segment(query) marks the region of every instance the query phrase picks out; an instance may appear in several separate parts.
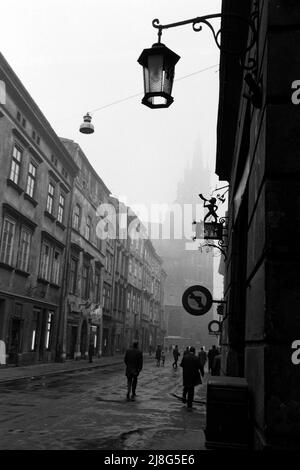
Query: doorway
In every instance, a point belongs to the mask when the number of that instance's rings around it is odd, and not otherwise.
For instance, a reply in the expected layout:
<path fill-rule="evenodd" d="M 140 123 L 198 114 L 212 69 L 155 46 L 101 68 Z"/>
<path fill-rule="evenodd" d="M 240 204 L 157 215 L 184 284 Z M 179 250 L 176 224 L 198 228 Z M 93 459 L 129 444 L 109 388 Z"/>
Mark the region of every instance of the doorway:
<path fill-rule="evenodd" d="M 87 323 L 85 320 L 82 325 L 81 332 L 81 338 L 80 345 L 81 357 L 84 358 L 85 358 L 85 354 L 87 350 Z"/>
<path fill-rule="evenodd" d="M 18 362 L 18 355 L 21 351 L 22 341 L 22 331 L 23 323 L 21 319 L 16 317 L 13 317 L 11 321 L 10 336 L 9 340 L 8 353 L 8 362 L 17 364 Z"/>

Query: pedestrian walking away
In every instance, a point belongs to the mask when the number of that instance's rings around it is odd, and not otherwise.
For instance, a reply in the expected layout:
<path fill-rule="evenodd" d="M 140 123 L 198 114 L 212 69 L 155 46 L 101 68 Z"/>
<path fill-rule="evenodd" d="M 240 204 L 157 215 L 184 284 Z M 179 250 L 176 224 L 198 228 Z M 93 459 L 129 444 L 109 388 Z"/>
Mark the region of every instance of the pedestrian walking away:
<path fill-rule="evenodd" d="M 176 369 L 177 369 L 178 365 L 177 364 L 180 354 L 179 350 L 178 349 L 178 345 L 176 345 L 173 351 L 173 355 L 174 361 L 172 365 L 173 368 Z"/>
<path fill-rule="evenodd" d="M 221 365 L 221 355 L 219 350 L 217 350 L 218 352 L 219 353 L 215 355 L 213 359 L 211 375 L 220 375 Z"/>
<path fill-rule="evenodd" d="M 143 367 L 143 356 L 142 352 L 138 348 L 138 341 L 134 341 L 132 347 L 133 348 L 128 349 L 125 354 L 124 361 L 126 365 L 126 369 L 125 374 L 127 378 L 127 400 L 134 401 L 136 396 L 136 391 L 139 373 L 140 373 Z"/>
<path fill-rule="evenodd" d="M 161 347 L 162 346 L 158 345 L 156 351 L 156 362 L 157 360 L 156 364 L 159 368 L 160 365 L 161 357 L 162 349 L 161 351 Z"/>
<path fill-rule="evenodd" d="M 198 357 L 200 361 L 201 365 L 201 376 L 204 377 L 204 370 L 207 359 L 207 355 L 205 349 L 204 351 L 204 347 L 201 347 L 201 348 L 198 354 Z"/>
<path fill-rule="evenodd" d="M 93 362 L 94 348 L 94 344 L 91 342 L 90 341 L 88 353 L 89 361 L 91 363 Z"/>
<path fill-rule="evenodd" d="M 161 356 L 161 363 L 164 368 L 165 360 L 165 353 L 162 349 Z"/>
<path fill-rule="evenodd" d="M 208 359 L 208 364 L 209 372 L 212 373 L 213 363 L 215 356 L 218 355 L 218 351 L 215 345 L 213 345 L 212 348 L 210 348 L 207 355 Z"/>
<path fill-rule="evenodd" d="M 202 383 L 201 376 L 200 377 L 201 363 L 199 358 L 195 356 L 195 347 L 191 346 L 188 353 L 184 355 L 180 364 L 183 369 L 183 395 L 182 399 L 184 403 L 187 403 L 188 410 L 191 410 L 194 397 L 194 387 Z"/>

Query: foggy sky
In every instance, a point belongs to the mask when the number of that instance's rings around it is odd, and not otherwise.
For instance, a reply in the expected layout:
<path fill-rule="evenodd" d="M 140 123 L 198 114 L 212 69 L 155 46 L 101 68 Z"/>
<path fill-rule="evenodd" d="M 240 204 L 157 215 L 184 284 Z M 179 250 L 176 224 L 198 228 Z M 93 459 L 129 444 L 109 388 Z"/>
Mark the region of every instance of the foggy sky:
<path fill-rule="evenodd" d="M 137 203 L 171 203 L 175 198 L 177 185 L 185 168 L 199 148 L 197 142 L 201 141 L 201 151 L 199 155 L 210 168 L 213 177 L 215 164 L 216 123 L 218 96 L 218 66 L 204 72 L 179 80 L 180 78 L 219 63 L 219 53 L 210 31 L 204 25 L 202 33 L 193 32 L 191 25 L 163 31 L 162 42 L 182 57 L 176 68 L 173 92 L 174 102 L 169 109 L 151 110 L 141 104 L 143 86 L 142 69 L 137 60 L 143 49 L 151 46 L 157 39 L 157 31 L 152 26 L 152 20 L 157 17 L 161 23 L 169 23 L 207 14 L 220 12 L 221 0 L 106 0 L 11 0 L 1 4 L 1 24 L 0 35 L 1 51 L 59 136 L 68 138 L 78 142 L 94 167 L 113 194 L 130 204 Z M 141 95 L 93 113 L 94 135 L 85 135 L 78 132 L 85 113 L 139 93 Z"/>

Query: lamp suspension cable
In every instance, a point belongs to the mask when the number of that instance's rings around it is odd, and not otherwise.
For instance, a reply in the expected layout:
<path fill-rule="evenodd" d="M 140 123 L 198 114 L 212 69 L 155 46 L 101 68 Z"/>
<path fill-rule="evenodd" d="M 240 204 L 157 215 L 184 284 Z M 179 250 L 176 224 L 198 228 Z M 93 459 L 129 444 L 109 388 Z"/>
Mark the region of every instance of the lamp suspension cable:
<path fill-rule="evenodd" d="M 137 97 L 142 95 L 144 93 L 140 92 L 135 94 L 107 104 L 98 108 L 92 109 L 94 110 L 88 111 L 91 116 L 96 112 L 115 105 L 123 102 Z M 173 81 L 179 81 L 190 77 L 209 70 L 219 66 L 219 64 L 215 64 L 191 73 L 178 78 Z"/>

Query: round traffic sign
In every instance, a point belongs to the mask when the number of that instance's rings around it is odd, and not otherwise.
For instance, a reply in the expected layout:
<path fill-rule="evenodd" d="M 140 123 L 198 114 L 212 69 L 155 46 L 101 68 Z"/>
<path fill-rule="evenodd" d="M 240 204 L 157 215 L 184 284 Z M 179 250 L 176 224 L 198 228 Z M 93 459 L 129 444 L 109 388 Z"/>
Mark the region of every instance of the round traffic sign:
<path fill-rule="evenodd" d="M 210 334 L 219 335 L 221 332 L 221 322 L 214 320 L 208 324 L 208 330 Z M 216 330 L 215 328 L 214 324 L 215 326 L 216 324 Z"/>
<path fill-rule="evenodd" d="M 183 306 L 187 312 L 193 315 L 197 316 L 202 315 L 206 313 L 210 310 L 213 301 L 212 296 L 210 292 L 206 287 L 195 285 L 188 288 L 184 293 L 182 297 L 182 302 Z"/>

